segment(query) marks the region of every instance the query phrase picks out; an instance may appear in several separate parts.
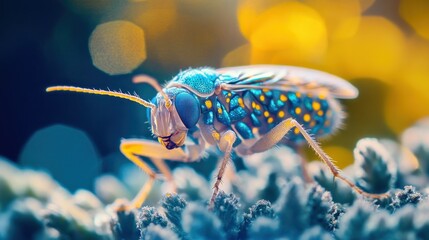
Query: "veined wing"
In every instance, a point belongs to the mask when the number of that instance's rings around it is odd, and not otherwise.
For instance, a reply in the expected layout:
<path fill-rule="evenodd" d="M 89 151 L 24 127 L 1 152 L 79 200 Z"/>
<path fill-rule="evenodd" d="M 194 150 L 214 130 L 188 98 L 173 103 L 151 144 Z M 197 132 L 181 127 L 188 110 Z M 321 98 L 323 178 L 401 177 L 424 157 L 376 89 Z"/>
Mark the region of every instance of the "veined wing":
<path fill-rule="evenodd" d="M 238 91 L 243 91 L 249 89 L 272 89 L 286 91 L 297 91 L 305 93 L 316 93 L 314 94 L 326 93 L 336 98 L 350 99 L 358 97 L 358 90 L 352 85 L 344 79 L 328 73 L 316 70 L 300 67 L 292 66 L 270 65 L 250 65 L 248 66 L 232 67 L 217 69 L 220 74 L 221 81 L 223 81 L 223 88 L 227 90 Z"/>

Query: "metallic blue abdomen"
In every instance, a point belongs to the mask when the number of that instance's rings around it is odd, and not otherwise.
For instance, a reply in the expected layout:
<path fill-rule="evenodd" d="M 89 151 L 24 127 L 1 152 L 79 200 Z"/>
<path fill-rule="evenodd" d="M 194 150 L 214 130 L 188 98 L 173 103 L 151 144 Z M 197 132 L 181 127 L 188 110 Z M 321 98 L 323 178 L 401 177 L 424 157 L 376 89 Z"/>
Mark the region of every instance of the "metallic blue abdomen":
<path fill-rule="evenodd" d="M 216 122 L 227 128 L 233 129 L 241 139 L 250 139 L 259 137 L 265 134 L 275 126 L 285 119 L 292 117 L 302 124 L 307 131 L 316 138 L 322 137 L 331 134 L 340 124 L 342 118 L 342 114 L 337 100 L 326 95 L 321 94 L 317 95 L 304 94 L 299 92 L 284 92 L 276 90 L 260 89 L 245 90 L 247 91 L 236 92 L 222 91 L 222 94 L 201 99 L 203 119 L 205 124 L 212 125 Z M 304 138 L 294 129 L 287 134 L 283 142 L 287 144 L 292 144 L 304 142 Z"/>

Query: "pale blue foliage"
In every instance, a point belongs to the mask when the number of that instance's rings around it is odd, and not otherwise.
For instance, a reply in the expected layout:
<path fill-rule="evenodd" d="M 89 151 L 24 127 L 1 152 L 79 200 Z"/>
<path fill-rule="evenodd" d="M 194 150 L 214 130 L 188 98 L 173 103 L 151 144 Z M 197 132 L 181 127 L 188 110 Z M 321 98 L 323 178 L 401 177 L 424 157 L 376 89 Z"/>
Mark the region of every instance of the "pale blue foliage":
<path fill-rule="evenodd" d="M 356 148 L 354 150 L 355 164 L 354 162 L 355 170 L 355 177 L 357 185 L 367 192 L 374 193 L 385 193 L 395 185 L 396 175 L 396 166 L 391 157 L 385 148 L 377 139 L 369 138 L 365 138 L 358 141 Z"/>
<path fill-rule="evenodd" d="M 122 198 L 130 198 L 147 179 L 135 166 L 123 168 L 118 175 L 105 175 L 96 180 L 96 192 L 78 191 L 73 194 L 61 187 L 46 173 L 17 167 L 0 159 L 0 239 L 150 239 L 155 240 L 174 239 L 303 239 L 429 239 L 429 201 L 428 197 L 429 161 L 429 141 L 427 137 L 429 125 L 418 124 L 403 133 L 402 143 L 412 151 L 406 152 L 400 144 L 389 144 L 373 139 L 364 139 L 359 142 L 355 150 L 356 165 L 343 170 L 343 176 L 356 180 L 358 185 L 368 191 L 377 193 L 388 192 L 388 197 L 376 200 L 362 197 L 333 176 L 323 165 L 313 162 L 308 165 L 310 175 L 316 182 L 308 184 L 304 179 L 299 157 L 293 150 L 285 148 L 270 151 L 244 159 L 244 167 L 234 175 L 226 174 L 223 185 L 212 206 L 208 202 L 212 189 L 208 176 L 210 171 L 205 169 L 205 177 L 187 165 L 174 170 L 173 175 L 177 182 L 179 194 L 173 193 L 161 194 L 161 186 L 157 185 L 142 209 L 124 210 L 115 203 L 125 204 L 129 201 L 116 201 Z M 415 159 L 417 164 L 406 166 L 401 162 Z"/>
<path fill-rule="evenodd" d="M 241 215 L 239 216 L 241 205 L 240 207 L 239 200 L 235 195 L 231 194 L 227 194 L 222 191 L 220 191 L 216 197 L 214 202 L 214 206 L 213 211 L 222 223 L 224 231 L 229 239 L 235 239 L 240 229 L 240 224 L 242 221 Z"/>
<path fill-rule="evenodd" d="M 116 239 L 127 239 L 131 240 L 138 239 L 139 235 L 138 229 L 136 229 L 136 219 L 135 212 L 133 211 L 116 211 L 116 218 L 112 219 L 112 223 L 111 221 L 113 234 L 114 235 Z"/>
<path fill-rule="evenodd" d="M 166 216 L 161 215 L 156 208 L 152 207 L 145 206 L 140 209 L 139 214 L 137 220 L 137 229 L 139 229 L 141 238 L 144 239 L 147 233 L 147 228 L 151 225 L 156 225 L 161 227 L 164 228 L 166 227 L 168 223 L 166 218 L 164 217 Z"/>
<path fill-rule="evenodd" d="M 158 225 L 150 224 L 147 228 L 144 238 L 141 239 L 148 240 L 178 240 L 179 238 L 172 230 L 165 228 L 162 227 Z"/>
<path fill-rule="evenodd" d="M 226 235 L 223 230 L 222 223 L 213 212 L 209 211 L 207 207 L 200 204 L 188 204 L 183 213 L 182 222 L 182 227 L 187 236 L 188 239 L 196 240 L 215 239 L 220 239 L 218 240 L 226 239 Z"/>

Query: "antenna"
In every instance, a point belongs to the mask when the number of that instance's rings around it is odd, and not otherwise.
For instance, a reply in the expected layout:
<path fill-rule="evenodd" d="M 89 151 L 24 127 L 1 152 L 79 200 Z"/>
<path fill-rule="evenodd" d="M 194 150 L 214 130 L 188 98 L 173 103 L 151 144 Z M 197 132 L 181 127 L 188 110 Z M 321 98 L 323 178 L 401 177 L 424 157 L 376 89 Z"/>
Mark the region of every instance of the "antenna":
<path fill-rule="evenodd" d="M 100 95 L 104 95 L 121 98 L 126 99 L 132 101 L 149 108 L 154 109 L 157 107 L 152 103 L 142 99 L 138 96 L 136 95 L 132 95 L 120 92 L 113 91 L 107 90 L 102 90 L 83 88 L 79 87 L 67 86 L 54 86 L 52 87 L 48 87 L 45 92 L 61 91 L 65 91 L 76 92 L 93 94 Z"/>
<path fill-rule="evenodd" d="M 162 95 L 165 101 L 165 105 L 168 109 L 170 107 L 172 103 L 167 95 L 162 89 L 162 88 L 157 81 L 153 78 L 149 76 L 145 75 L 138 75 L 133 78 L 133 83 L 147 83 L 150 85 Z"/>

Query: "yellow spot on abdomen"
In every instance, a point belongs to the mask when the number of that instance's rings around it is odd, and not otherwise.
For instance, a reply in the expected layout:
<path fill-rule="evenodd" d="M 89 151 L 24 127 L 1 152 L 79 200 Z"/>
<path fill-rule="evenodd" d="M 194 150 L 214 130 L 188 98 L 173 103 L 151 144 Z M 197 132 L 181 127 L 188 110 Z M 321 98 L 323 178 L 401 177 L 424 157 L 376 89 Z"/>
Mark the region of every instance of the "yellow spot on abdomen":
<path fill-rule="evenodd" d="M 299 115 L 299 113 L 300 115 L 302 111 L 300 107 L 296 107 L 298 108 L 295 108 L 295 113 Z"/>
<path fill-rule="evenodd" d="M 240 98 L 239 97 L 238 102 L 240 106 L 240 107 L 244 108 L 244 102 L 242 98 Z M 253 107 L 253 102 L 252 105 Z"/>
<path fill-rule="evenodd" d="M 259 129 L 257 127 L 253 127 L 255 128 L 252 128 L 252 133 L 255 135 L 259 133 Z"/>
<path fill-rule="evenodd" d="M 270 115 L 268 111 L 264 111 L 264 115 L 265 117 L 269 117 L 269 115 Z"/>
<path fill-rule="evenodd" d="M 205 106 L 209 109 L 213 108 L 212 107 L 212 103 L 211 100 L 206 100 L 205 102 Z"/>
<path fill-rule="evenodd" d="M 216 131 L 212 131 L 212 136 L 215 140 L 219 141 L 220 138 L 220 134 Z"/>
<path fill-rule="evenodd" d="M 281 118 L 283 118 L 285 115 L 284 111 L 279 111 L 278 113 L 278 117 Z"/>
<path fill-rule="evenodd" d="M 310 113 L 309 115 L 308 113 L 304 115 L 303 119 L 305 122 L 309 122 L 311 119 Z"/>
<path fill-rule="evenodd" d="M 319 110 L 321 106 L 319 102 L 314 101 L 312 105 L 312 106 L 315 111 Z"/>
<path fill-rule="evenodd" d="M 299 134 L 299 129 L 295 127 L 294 129 L 294 133 L 297 134 Z"/>

